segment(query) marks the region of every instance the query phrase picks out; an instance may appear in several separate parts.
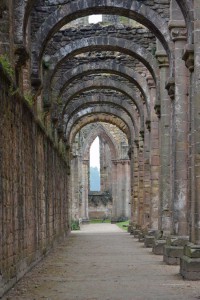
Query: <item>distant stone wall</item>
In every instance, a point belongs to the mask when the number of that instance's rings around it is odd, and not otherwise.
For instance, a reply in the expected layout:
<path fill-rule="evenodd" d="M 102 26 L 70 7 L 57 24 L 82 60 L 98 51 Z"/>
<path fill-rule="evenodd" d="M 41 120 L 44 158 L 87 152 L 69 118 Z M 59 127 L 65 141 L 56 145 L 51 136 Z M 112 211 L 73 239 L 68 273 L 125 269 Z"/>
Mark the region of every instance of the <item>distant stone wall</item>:
<path fill-rule="evenodd" d="M 0 221 L 0 296 L 18 280 L 36 263 L 46 254 L 56 241 L 65 236 L 69 230 L 67 188 L 67 165 L 51 140 L 45 133 L 45 131 L 35 118 L 31 110 L 25 100 L 10 90 L 10 84 L 1 67 L 0 72 Z"/>
<path fill-rule="evenodd" d="M 102 219 L 105 217 L 111 219 L 112 213 L 112 197 L 109 193 L 103 192 L 90 192 L 88 196 L 89 197 L 88 202 L 89 215 L 89 219 Z"/>

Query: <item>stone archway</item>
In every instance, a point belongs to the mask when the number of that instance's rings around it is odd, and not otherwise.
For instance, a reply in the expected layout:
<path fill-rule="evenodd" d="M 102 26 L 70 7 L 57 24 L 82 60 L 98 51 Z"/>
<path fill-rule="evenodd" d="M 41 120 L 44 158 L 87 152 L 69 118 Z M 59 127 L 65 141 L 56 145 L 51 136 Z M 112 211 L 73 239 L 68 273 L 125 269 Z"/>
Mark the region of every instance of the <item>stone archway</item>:
<path fill-rule="evenodd" d="M 118 144 L 111 133 L 114 130 L 118 132 L 120 131 L 117 127 L 113 127 L 110 133 L 103 123 L 97 123 L 85 138 L 81 152 L 81 156 L 74 156 L 72 160 L 75 175 L 76 177 L 78 173 L 74 167 L 79 165 L 79 173 L 81 185 L 74 188 L 81 190 L 81 200 L 79 197 L 79 206 L 76 202 L 72 204 L 72 215 L 77 217 L 79 215 L 83 220 L 87 221 L 90 217 L 102 217 L 107 214 L 106 209 L 108 209 L 110 217 L 113 221 L 117 221 L 130 218 L 130 161 L 128 155 L 129 146 Z M 90 147 L 96 137 L 99 137 L 100 141 L 101 181 L 101 189 L 100 193 L 89 193 L 89 167 Z M 90 205 L 88 205 L 88 194 L 90 199 L 92 199 Z M 98 200 L 98 205 L 94 200 Z M 73 191 L 74 196 L 77 192 Z"/>

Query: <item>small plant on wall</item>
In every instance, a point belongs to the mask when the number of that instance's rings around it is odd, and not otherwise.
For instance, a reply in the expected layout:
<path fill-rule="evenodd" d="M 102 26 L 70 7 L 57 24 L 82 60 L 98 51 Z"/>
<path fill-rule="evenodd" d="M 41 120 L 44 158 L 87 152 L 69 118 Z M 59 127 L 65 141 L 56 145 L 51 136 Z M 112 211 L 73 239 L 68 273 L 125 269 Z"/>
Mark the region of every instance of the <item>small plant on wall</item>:
<path fill-rule="evenodd" d="M 4 71 L 9 77 L 13 79 L 14 77 L 14 70 L 9 60 L 9 57 L 5 54 L 1 55 L 0 56 L 0 63 Z"/>
<path fill-rule="evenodd" d="M 34 96 L 30 93 L 32 92 L 27 92 L 24 94 L 24 98 L 30 107 L 32 107 L 34 103 Z"/>

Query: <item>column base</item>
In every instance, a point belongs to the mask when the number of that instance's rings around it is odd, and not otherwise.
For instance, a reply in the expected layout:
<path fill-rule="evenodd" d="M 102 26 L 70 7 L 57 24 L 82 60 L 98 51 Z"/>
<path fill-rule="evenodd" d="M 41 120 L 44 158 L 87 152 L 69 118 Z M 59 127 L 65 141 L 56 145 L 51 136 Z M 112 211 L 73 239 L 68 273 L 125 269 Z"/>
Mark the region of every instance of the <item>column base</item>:
<path fill-rule="evenodd" d="M 166 264 L 171 265 L 179 265 L 180 263 L 180 259 L 183 255 L 184 251 L 184 246 L 186 246 L 189 242 L 189 237 L 187 236 L 171 236 L 167 238 L 166 244 L 164 247 L 163 260 Z"/>
<path fill-rule="evenodd" d="M 85 224 L 89 224 L 90 222 L 91 221 L 87 218 L 82 218 L 82 222 L 80 223 Z"/>
<path fill-rule="evenodd" d="M 153 246 L 153 242 L 154 244 L 155 237 L 150 235 L 146 235 L 144 239 L 144 247 L 147 248 L 152 248 Z"/>
<path fill-rule="evenodd" d="M 180 273 L 184 279 L 191 280 L 200 280 L 200 245 L 195 245 L 190 243 L 184 247 L 184 255 L 181 257 L 180 262 Z"/>
<path fill-rule="evenodd" d="M 152 248 L 153 246 L 153 245 L 157 231 L 158 230 L 155 230 L 151 229 L 153 230 L 148 230 L 148 233 L 145 235 L 144 240 L 144 247 L 148 248 Z"/>
<path fill-rule="evenodd" d="M 143 231 L 140 231 L 138 235 L 138 242 L 139 242 L 143 243 L 144 241 L 144 235 Z"/>
<path fill-rule="evenodd" d="M 141 230 L 137 229 L 135 230 L 134 231 L 134 238 L 139 238 L 139 233 L 140 235 Z"/>
<path fill-rule="evenodd" d="M 154 240 L 152 250 L 153 253 L 157 255 L 163 255 L 164 253 L 164 247 L 166 244 L 166 239 L 159 240 L 155 239 Z"/>

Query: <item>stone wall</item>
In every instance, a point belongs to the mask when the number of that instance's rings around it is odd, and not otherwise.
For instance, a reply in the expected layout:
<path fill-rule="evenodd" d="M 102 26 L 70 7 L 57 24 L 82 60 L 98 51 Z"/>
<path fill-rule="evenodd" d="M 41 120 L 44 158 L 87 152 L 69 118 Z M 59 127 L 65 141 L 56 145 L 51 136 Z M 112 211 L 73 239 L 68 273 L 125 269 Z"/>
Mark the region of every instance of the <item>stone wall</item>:
<path fill-rule="evenodd" d="M 61 155 L 46 134 L 44 129 L 35 118 L 29 106 L 21 96 L 11 90 L 9 80 L 3 72 L 1 67 L 0 72 L 0 179 L 0 277 L 0 296 L 18 280 L 36 263 L 48 252 L 55 242 L 68 233 L 69 229 L 67 194 L 68 190 L 67 183 L 67 165 Z"/>
<path fill-rule="evenodd" d="M 90 221 L 92 219 L 102 219 L 106 218 L 111 219 L 112 213 L 112 199 L 111 195 L 107 192 L 101 193 L 103 192 L 90 192 L 88 196 L 88 203 L 89 217 Z"/>

